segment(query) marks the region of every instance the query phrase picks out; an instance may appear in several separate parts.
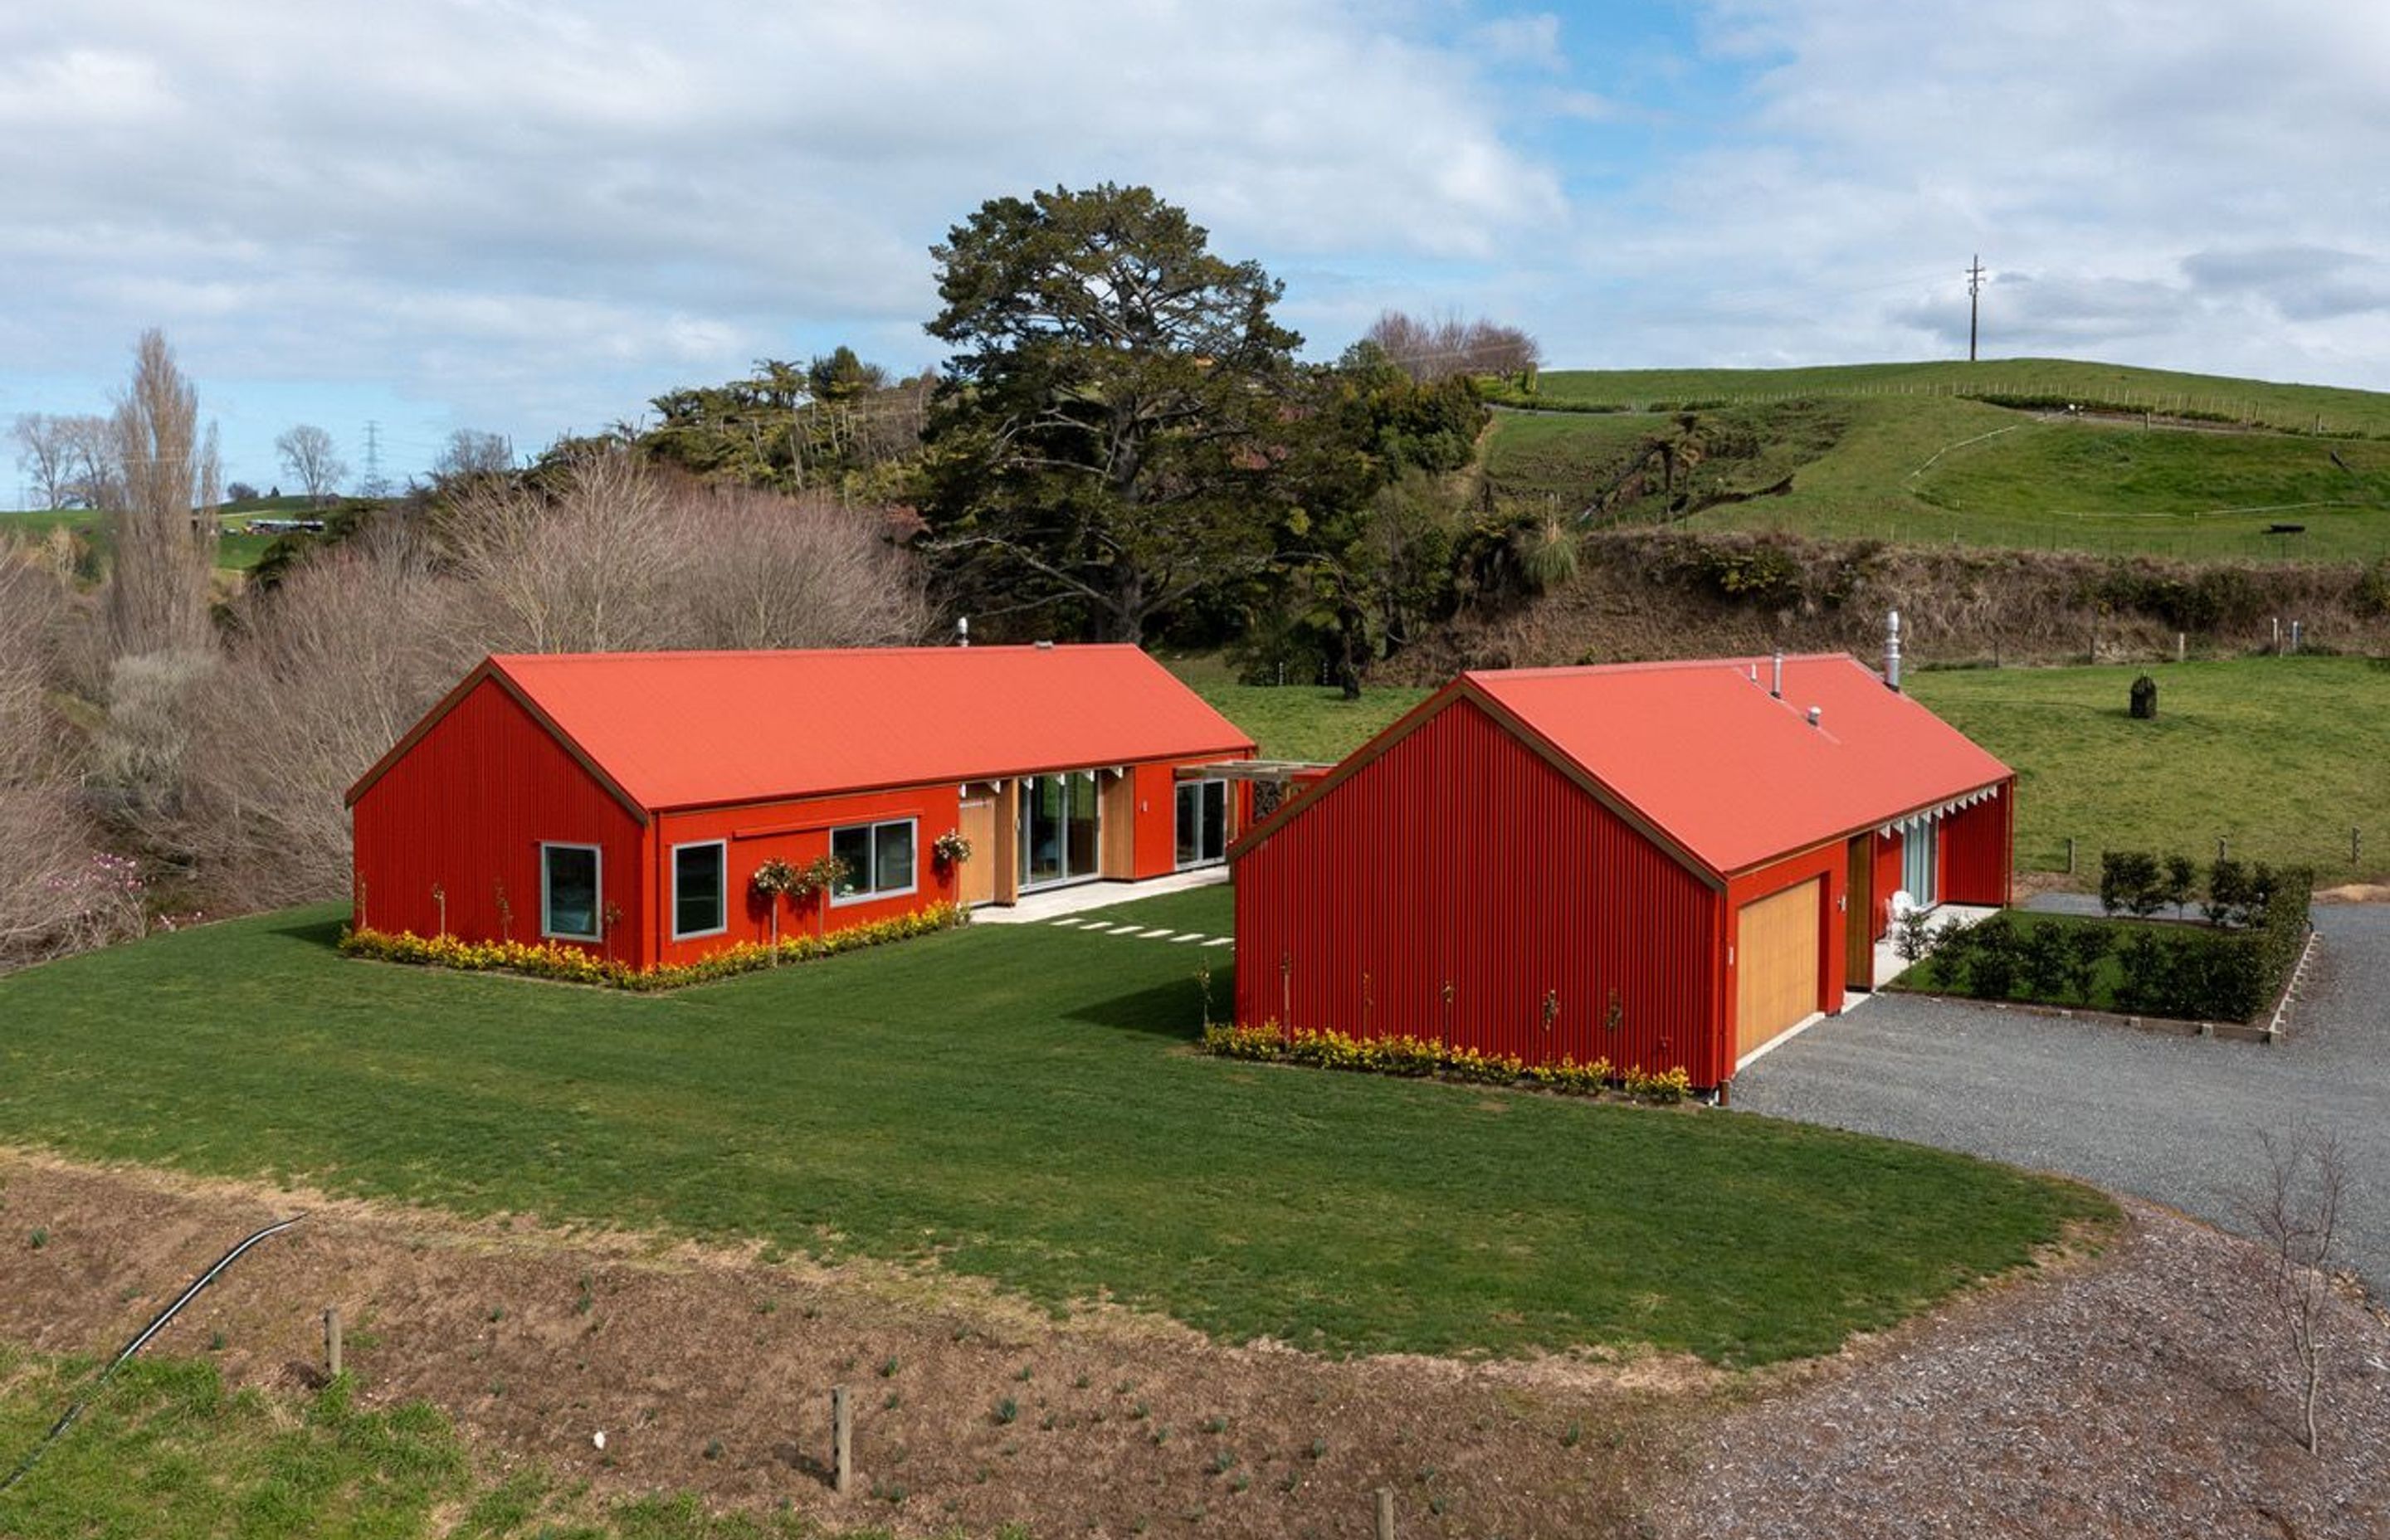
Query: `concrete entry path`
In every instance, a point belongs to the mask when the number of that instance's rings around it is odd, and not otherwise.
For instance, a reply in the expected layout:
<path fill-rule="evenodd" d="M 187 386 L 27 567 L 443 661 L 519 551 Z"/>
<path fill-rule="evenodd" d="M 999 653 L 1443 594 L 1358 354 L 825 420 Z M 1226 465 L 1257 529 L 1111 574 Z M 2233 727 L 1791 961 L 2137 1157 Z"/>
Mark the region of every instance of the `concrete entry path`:
<path fill-rule="evenodd" d="M 1228 867 L 1221 865 L 1202 867 L 1140 881 L 1100 880 L 1083 882 L 1027 894 L 1012 906 L 991 904 L 976 906 L 970 915 L 974 924 L 1034 924 L 1159 895 L 1227 882 Z"/>
<path fill-rule="evenodd" d="M 1737 1075 L 1731 1102 L 1737 1110 L 1864 1131 L 2066 1174 L 2151 1199 L 2245 1234 L 2242 1202 L 2266 1178 L 2261 1136 L 2336 1135 L 2349 1167 L 2344 1254 L 2378 1293 L 2390 1288 L 2390 905 L 2319 905 L 2315 912 L 2320 939 L 2303 994 L 2286 1022 L 2286 1040 L 2270 1046 L 2149 1034 L 2116 1026 L 1886 994 L 1787 1043 Z"/>

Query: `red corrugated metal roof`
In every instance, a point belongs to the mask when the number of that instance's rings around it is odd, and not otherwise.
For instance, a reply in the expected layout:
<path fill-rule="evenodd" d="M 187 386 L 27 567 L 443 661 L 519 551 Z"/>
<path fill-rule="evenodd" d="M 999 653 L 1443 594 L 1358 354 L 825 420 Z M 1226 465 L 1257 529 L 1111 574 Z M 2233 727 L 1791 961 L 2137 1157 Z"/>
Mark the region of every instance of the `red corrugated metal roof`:
<path fill-rule="evenodd" d="M 484 666 L 520 694 L 632 800 L 649 810 L 786 798 L 914 784 L 935 784 L 1151 760 L 1252 755 L 1253 742 L 1137 648 L 1124 645 L 494 656 Z"/>
<path fill-rule="evenodd" d="M 1908 696 L 1887 689 L 1878 675 L 1846 654 L 1787 657 L 1782 699 L 1770 697 L 1771 660 L 1754 659 L 1468 673 L 1461 677 L 1715 872 L 1728 874 L 1995 784 L 2011 775 L 2009 768 Z M 1805 720 L 1811 706 L 1822 708 L 1819 727 Z"/>

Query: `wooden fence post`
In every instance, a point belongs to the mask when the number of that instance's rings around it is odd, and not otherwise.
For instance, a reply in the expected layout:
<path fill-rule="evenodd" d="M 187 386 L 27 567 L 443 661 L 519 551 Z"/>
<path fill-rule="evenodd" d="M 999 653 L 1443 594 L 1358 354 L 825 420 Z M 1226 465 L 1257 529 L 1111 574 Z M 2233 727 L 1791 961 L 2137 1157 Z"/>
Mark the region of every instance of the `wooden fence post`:
<path fill-rule="evenodd" d="M 338 1306 L 328 1306 L 323 1313 L 324 1339 L 328 1379 L 338 1379 L 342 1371 L 342 1330 L 340 1312 Z"/>
<path fill-rule="evenodd" d="M 1376 1540 L 1395 1540 L 1394 1493 L 1391 1488 L 1380 1487 L 1374 1492 Z"/>
<path fill-rule="evenodd" d="M 2065 841 L 2066 851 L 2066 874 L 2075 875 L 2076 868 L 2076 840 L 2073 837 L 2067 837 Z"/>
<path fill-rule="evenodd" d="M 832 1469 L 833 1490 L 839 1496 L 850 1493 L 854 1475 L 852 1455 L 852 1407 L 847 1387 L 840 1386 L 832 1390 Z"/>

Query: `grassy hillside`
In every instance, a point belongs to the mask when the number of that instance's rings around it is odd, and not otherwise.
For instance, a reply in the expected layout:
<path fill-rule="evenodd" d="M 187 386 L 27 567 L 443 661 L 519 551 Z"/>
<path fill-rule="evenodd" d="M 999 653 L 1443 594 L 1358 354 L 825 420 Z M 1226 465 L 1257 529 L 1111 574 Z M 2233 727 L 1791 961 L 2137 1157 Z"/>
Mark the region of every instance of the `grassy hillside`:
<path fill-rule="evenodd" d="M 377 503 L 345 498 L 331 510 L 318 509 L 302 496 L 263 497 L 222 505 L 218 511 L 220 533 L 215 560 L 219 571 L 245 571 L 256 566 L 279 535 L 247 533 L 245 526 L 252 518 L 322 518 L 342 507 L 378 507 Z M 0 538 L 10 536 L 39 541 L 53 528 L 67 527 L 105 553 L 106 536 L 102 516 L 88 509 L 0 511 Z"/>
<path fill-rule="evenodd" d="M 1546 372 L 1538 379 L 1537 397 L 1555 405 L 1588 405 L 1646 410 L 1800 397 L 2033 396 L 2135 411 L 2205 414 L 2304 432 L 2390 434 L 2390 393 L 2175 372 L 2087 361 L 2024 358 L 1995 360 L 1854 365 L 1780 369 L 1686 369 Z"/>
<path fill-rule="evenodd" d="M 2318 439 L 2315 425 L 2390 435 L 2390 396 L 2023 360 L 1968 376 L 1963 365 L 1871 366 L 1792 371 L 1664 371 L 1545 375 L 1538 396 L 1552 404 L 1679 402 L 1666 410 L 1504 416 L 1486 448 L 1485 474 L 1497 499 L 1578 515 L 1590 524 L 1676 522 L 1690 530 L 1780 530 L 1818 536 L 1970 544 L 2209 558 L 2372 559 L 2390 553 L 2390 439 Z M 2250 431 L 2212 422 L 2017 409 L 1952 393 L 1960 386 L 1981 392 L 2101 402 L 2088 385 L 2161 412 L 2216 410 L 2268 425 Z M 1784 494 L 1716 502 L 1777 488 L 1790 476 Z M 1664 467 L 1651 453 L 1664 443 L 1673 462 Z"/>

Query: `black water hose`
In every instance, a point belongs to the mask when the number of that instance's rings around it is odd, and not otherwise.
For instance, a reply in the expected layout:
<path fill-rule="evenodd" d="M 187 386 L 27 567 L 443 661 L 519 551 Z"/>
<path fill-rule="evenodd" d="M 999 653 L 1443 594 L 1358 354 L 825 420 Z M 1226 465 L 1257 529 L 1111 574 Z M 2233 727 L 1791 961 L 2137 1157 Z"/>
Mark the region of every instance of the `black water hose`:
<path fill-rule="evenodd" d="M 119 1368 L 160 1332 L 240 1256 L 261 1242 L 299 1224 L 306 1215 L 302 1213 L 268 1226 L 245 1238 L 216 1261 L 118 1352 L 84 1394 L 70 1405 L 46 1434 L 5 1480 L 0 1480 L 0 1492 L 6 1492 L 29 1473 L 46 1452 L 74 1423 Z"/>

